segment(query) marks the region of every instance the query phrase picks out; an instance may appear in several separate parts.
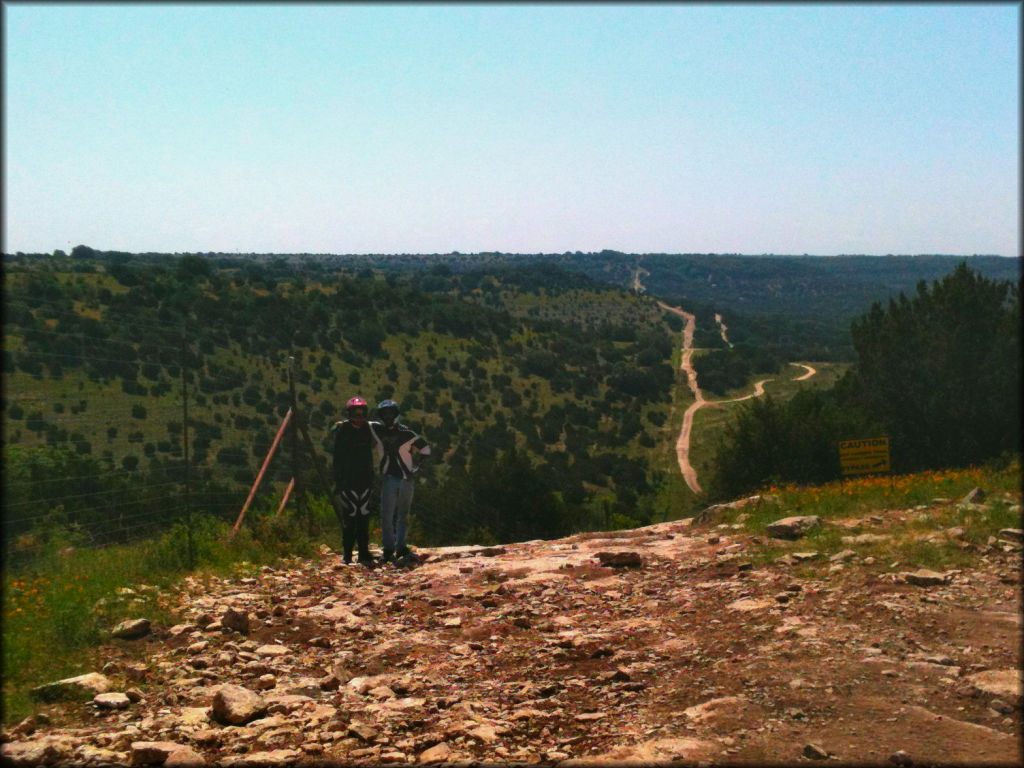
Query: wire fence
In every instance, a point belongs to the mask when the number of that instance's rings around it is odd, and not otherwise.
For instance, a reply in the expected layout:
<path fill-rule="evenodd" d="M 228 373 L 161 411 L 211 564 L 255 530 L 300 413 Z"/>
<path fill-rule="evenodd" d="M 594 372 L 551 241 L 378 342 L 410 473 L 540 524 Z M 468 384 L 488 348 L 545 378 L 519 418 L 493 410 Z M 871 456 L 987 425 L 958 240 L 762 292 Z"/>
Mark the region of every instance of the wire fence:
<path fill-rule="evenodd" d="M 157 535 L 201 512 L 227 521 L 235 519 L 286 410 L 299 407 L 288 387 L 287 354 L 244 355 L 236 345 L 190 337 L 188 325 L 180 321 L 133 323 L 119 332 L 135 334 L 135 340 L 111 333 L 88 316 L 107 308 L 19 294 L 13 312 L 5 311 L 3 426 L 4 431 L 3 544 L 7 564 L 28 562 L 57 545 L 84 548 L 131 542 Z M 286 439 L 260 490 L 280 500 L 288 481 L 300 470 L 293 442 Z M 323 408 L 313 414 L 320 427 L 327 420 Z"/>

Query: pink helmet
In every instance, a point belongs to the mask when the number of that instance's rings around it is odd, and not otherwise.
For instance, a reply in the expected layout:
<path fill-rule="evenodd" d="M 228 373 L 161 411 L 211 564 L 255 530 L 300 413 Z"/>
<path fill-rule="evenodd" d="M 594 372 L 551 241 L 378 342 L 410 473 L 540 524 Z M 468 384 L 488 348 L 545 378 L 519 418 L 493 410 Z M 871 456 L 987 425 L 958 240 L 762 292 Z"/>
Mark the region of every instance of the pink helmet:
<path fill-rule="evenodd" d="M 360 397 L 356 396 L 348 400 L 346 404 L 346 409 L 350 409 L 354 407 L 360 407 L 367 408 L 367 402 Z"/>

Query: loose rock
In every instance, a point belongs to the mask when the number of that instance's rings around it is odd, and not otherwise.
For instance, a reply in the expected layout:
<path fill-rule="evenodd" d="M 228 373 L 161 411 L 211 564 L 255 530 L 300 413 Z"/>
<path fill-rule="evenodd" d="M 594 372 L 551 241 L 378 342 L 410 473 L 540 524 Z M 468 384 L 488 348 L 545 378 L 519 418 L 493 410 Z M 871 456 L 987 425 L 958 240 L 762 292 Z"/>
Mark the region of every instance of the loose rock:
<path fill-rule="evenodd" d="M 252 720 L 266 712 L 267 704 L 261 696 L 241 686 L 227 684 L 219 687 L 214 696 L 212 714 L 215 720 L 223 724 L 242 725 Z"/>
<path fill-rule="evenodd" d="M 105 693 L 101 694 L 97 694 L 92 701 L 99 707 L 103 709 L 113 709 L 115 710 L 126 709 L 130 706 L 131 702 L 130 698 L 124 693 Z"/>
<path fill-rule="evenodd" d="M 626 567 L 642 567 L 643 563 L 643 559 L 638 553 L 631 551 L 622 551 L 618 552 L 599 552 L 595 554 L 602 566 L 619 568 Z"/>
<path fill-rule="evenodd" d="M 140 618 L 136 619 L 130 619 L 120 622 L 112 631 L 112 636 L 123 639 L 134 639 L 142 637 L 150 633 L 151 627 L 150 620 L 145 618 Z"/>
<path fill-rule="evenodd" d="M 249 634 L 250 630 L 250 618 L 248 612 L 228 608 L 221 617 L 220 622 L 223 627 L 232 630 L 237 631 L 243 634 Z"/>
<path fill-rule="evenodd" d="M 937 572 L 927 569 L 923 569 L 913 572 L 907 572 L 903 574 L 905 581 L 908 583 L 923 587 L 944 585 L 947 581 L 947 574 Z"/>
<path fill-rule="evenodd" d="M 802 753 L 804 757 L 816 760 L 823 760 L 829 758 L 830 754 L 827 750 L 813 743 L 809 743 L 804 746 Z"/>
<path fill-rule="evenodd" d="M 421 753 L 418 758 L 418 762 L 422 763 L 439 762 L 446 761 L 452 751 L 446 742 L 442 742 Z"/>
<path fill-rule="evenodd" d="M 775 538 L 790 539 L 796 539 L 801 537 L 811 530 L 820 526 L 821 522 L 820 518 L 814 514 L 809 516 L 796 516 L 786 517 L 769 524 L 766 528 L 768 535 Z"/>

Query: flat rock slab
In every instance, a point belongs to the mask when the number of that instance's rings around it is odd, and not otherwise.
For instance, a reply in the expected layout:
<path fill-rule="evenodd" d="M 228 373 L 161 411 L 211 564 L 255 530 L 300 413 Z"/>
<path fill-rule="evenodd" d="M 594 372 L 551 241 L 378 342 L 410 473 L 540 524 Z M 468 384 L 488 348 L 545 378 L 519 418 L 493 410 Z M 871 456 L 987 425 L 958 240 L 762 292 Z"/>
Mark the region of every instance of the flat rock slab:
<path fill-rule="evenodd" d="M 767 609 L 775 606 L 775 601 L 764 599 L 755 599 L 745 598 L 734 601 L 726 606 L 729 609 L 739 611 L 754 611 Z"/>
<path fill-rule="evenodd" d="M 459 546 L 443 547 L 419 550 L 429 563 L 455 558 L 478 556 L 491 557 L 506 553 L 506 549 L 502 547 L 475 545 L 463 545 Z"/>
<path fill-rule="evenodd" d="M 1022 703 L 1022 694 L 1021 671 L 1011 669 L 1009 670 L 989 670 L 973 674 L 965 678 L 965 681 L 981 694 L 1000 698 L 1011 703 L 1019 709 Z"/>
<path fill-rule="evenodd" d="M 633 764 L 638 763 L 662 763 L 676 761 L 690 761 L 710 758 L 720 752 L 721 748 L 717 743 L 693 738 L 668 738 L 643 742 L 635 745 L 619 747 L 603 755 L 562 761 L 559 766 L 584 766 L 595 763 Z"/>
<path fill-rule="evenodd" d="M 269 765 L 295 765 L 303 758 L 303 753 L 298 750 L 290 749 L 277 749 L 250 753 L 243 756 L 222 758 L 218 762 L 222 765 L 229 765 L 241 768 L 256 768 Z"/>
<path fill-rule="evenodd" d="M 773 522 L 766 526 L 766 533 L 773 538 L 792 539 L 797 539 L 821 525 L 821 519 L 815 515 L 807 516 L 791 516 Z"/>
<path fill-rule="evenodd" d="M 112 631 L 112 636 L 122 639 L 135 639 L 140 638 L 149 634 L 151 630 L 151 623 L 149 619 L 141 618 L 137 619 L 130 619 L 120 622 Z"/>
<path fill-rule="evenodd" d="M 267 644 L 256 648 L 255 653 L 261 656 L 270 657 L 279 657 L 289 655 L 292 651 L 286 646 L 274 644 Z"/>
<path fill-rule="evenodd" d="M 106 676 L 99 673 L 88 673 L 84 675 L 64 679 L 32 689 L 31 694 L 32 698 L 42 701 L 50 701 L 84 699 L 90 699 L 99 694 L 108 692 L 112 686 L 112 682 Z"/>
<path fill-rule="evenodd" d="M 904 578 L 906 582 L 914 585 L 923 587 L 934 586 L 940 586 L 946 584 L 948 580 L 947 574 L 937 572 L 927 569 L 922 568 L 914 572 L 907 572 L 903 574 Z"/>
<path fill-rule="evenodd" d="M 202 755 L 188 747 L 184 747 L 171 753 L 163 762 L 164 768 L 197 768 L 200 766 L 205 766 L 206 762 Z"/>
<path fill-rule="evenodd" d="M 354 614 L 351 609 L 343 605 L 334 605 L 334 606 L 320 610 L 311 609 L 310 613 L 314 612 L 321 617 L 329 621 L 336 622 L 340 622 L 348 626 L 355 626 L 363 624 L 363 620 Z"/>
<path fill-rule="evenodd" d="M 93 702 L 99 707 L 103 709 L 110 709 L 114 710 L 127 709 L 132 702 L 126 694 L 118 692 L 106 693 L 98 694 L 93 698 Z"/>
<path fill-rule="evenodd" d="M 796 562 L 806 562 L 820 557 L 822 553 L 816 552 L 795 552 L 791 555 Z"/>
<path fill-rule="evenodd" d="M 596 553 L 596 557 L 602 566 L 611 567 L 642 567 L 643 563 L 643 559 L 637 552 L 631 551 L 620 551 L 614 552 L 602 551 Z"/>
<path fill-rule="evenodd" d="M 140 741 L 131 743 L 130 750 L 131 765 L 140 765 L 163 764 L 174 752 L 185 750 L 192 751 L 187 745 L 174 742 Z"/>
<path fill-rule="evenodd" d="M 713 699 L 697 705 L 690 707 L 683 711 L 683 715 L 694 723 L 711 727 L 736 727 L 744 721 L 748 722 L 753 718 L 761 714 L 761 708 L 747 698 L 740 696 L 727 696 Z"/>
<path fill-rule="evenodd" d="M 418 758 L 418 762 L 423 763 L 442 762 L 446 761 L 451 753 L 451 749 L 447 743 L 442 742 L 432 747 L 431 747 L 420 754 Z"/>
<path fill-rule="evenodd" d="M 51 744 L 36 742 L 9 742 L 0 745 L 0 753 L 4 765 L 25 766 L 55 765 L 62 757 L 62 753 Z"/>
<path fill-rule="evenodd" d="M 205 707 L 185 707 L 178 716 L 177 724 L 180 726 L 196 728 L 208 726 L 211 713 L 211 708 Z"/>

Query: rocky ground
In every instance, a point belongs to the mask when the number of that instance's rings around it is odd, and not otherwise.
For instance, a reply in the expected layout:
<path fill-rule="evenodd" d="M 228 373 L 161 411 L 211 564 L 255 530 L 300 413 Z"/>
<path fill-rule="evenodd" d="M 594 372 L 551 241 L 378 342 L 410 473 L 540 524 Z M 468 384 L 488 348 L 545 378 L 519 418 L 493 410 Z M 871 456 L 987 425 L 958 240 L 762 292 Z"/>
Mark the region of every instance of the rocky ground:
<path fill-rule="evenodd" d="M 414 569 L 346 567 L 335 553 L 234 579 L 188 581 L 177 598 L 185 624 L 124 626 L 102 651 L 106 663 L 83 679 L 39 689 L 38 697 L 55 701 L 5 735 L 4 762 L 20 764 L 134 765 L 488 762 L 559 763 L 681 760 L 708 764 L 834 761 L 865 764 L 1019 764 L 1021 759 L 1020 608 L 1019 546 L 997 543 L 983 549 L 971 570 L 907 575 L 843 552 L 832 559 L 799 552 L 761 565 L 748 558 L 760 541 L 737 527 L 686 520 L 609 534 L 590 534 L 490 548 L 472 547 L 420 550 L 426 562 Z M 849 535 L 880 535 L 904 510 L 843 523 Z M 87 701 L 60 700 L 84 692 Z"/>

